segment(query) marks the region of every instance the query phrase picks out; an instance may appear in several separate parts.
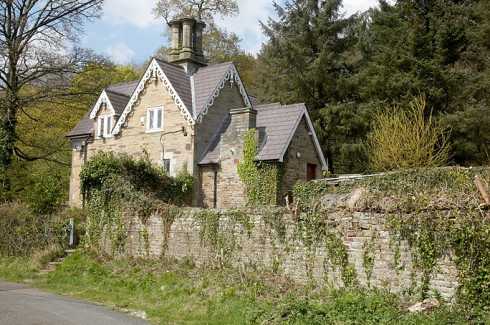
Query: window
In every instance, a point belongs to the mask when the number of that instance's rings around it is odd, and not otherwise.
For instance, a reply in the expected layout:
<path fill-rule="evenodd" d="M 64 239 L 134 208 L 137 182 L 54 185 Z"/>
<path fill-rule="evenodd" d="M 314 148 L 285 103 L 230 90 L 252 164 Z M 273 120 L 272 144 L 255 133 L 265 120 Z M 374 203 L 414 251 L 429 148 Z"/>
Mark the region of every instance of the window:
<path fill-rule="evenodd" d="M 102 138 L 110 137 L 111 136 L 112 126 L 112 116 L 101 116 L 98 118 L 97 133 L 97 137 Z"/>
<path fill-rule="evenodd" d="M 147 125 L 146 127 L 147 131 L 161 131 L 163 128 L 163 108 L 159 107 L 158 108 L 154 108 L 148 109 L 147 114 Z"/>
<path fill-rule="evenodd" d="M 317 165 L 316 164 L 312 164 L 308 163 L 307 166 L 307 181 L 315 180 L 316 178 L 317 169 Z"/>
<path fill-rule="evenodd" d="M 170 159 L 163 159 L 163 167 L 167 175 L 170 175 L 171 161 Z"/>

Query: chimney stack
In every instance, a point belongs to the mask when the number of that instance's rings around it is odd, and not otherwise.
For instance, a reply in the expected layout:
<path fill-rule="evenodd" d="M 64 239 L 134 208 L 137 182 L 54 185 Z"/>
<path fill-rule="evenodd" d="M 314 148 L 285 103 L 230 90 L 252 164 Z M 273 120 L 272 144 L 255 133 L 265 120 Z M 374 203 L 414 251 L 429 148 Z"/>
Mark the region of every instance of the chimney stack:
<path fill-rule="evenodd" d="M 203 31 L 206 25 L 204 22 L 191 18 L 182 18 L 171 21 L 169 25 L 171 32 L 171 48 L 169 54 L 169 62 L 183 66 L 189 75 L 194 74 L 199 68 L 207 65 L 204 57 L 202 44 L 203 40 Z"/>

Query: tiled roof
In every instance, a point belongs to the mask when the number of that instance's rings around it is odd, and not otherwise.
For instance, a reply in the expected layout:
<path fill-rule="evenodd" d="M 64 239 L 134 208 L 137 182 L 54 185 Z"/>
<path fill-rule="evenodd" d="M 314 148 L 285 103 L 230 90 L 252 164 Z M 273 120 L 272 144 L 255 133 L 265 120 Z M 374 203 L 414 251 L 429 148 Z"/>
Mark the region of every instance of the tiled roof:
<path fill-rule="evenodd" d="M 92 135 L 94 130 L 93 129 L 93 125 L 94 125 L 93 121 L 89 117 L 90 112 L 87 112 L 84 116 L 79 122 L 66 136 L 69 137 L 76 138 L 76 137 Z"/>
<path fill-rule="evenodd" d="M 155 59 L 158 64 L 184 104 L 194 118 L 198 117 L 204 110 L 227 73 L 233 66 L 231 62 L 213 65 L 200 68 L 191 78 L 181 66 L 173 64 L 157 59 Z M 131 97 L 140 81 L 133 81 L 109 86 L 105 90 L 117 115 L 121 115 L 126 107 Z M 86 132 L 87 134 L 91 132 L 88 121 L 81 121 L 77 127 L 67 136 L 71 136 L 72 132 Z M 193 91 L 194 93 L 194 101 L 193 98 Z"/>
<path fill-rule="evenodd" d="M 106 91 L 107 96 L 109 99 L 115 111 L 115 114 L 119 116 L 120 115 L 121 115 L 130 99 L 130 97 L 129 96 L 118 93 L 113 92 L 108 89 Z"/>
<path fill-rule="evenodd" d="M 120 83 L 115 85 L 108 86 L 106 90 L 111 92 L 116 93 L 130 97 L 133 93 L 139 83 L 138 79 L 135 81 L 128 82 L 124 83 Z"/>
<path fill-rule="evenodd" d="M 260 144 L 259 152 L 257 156 L 257 160 L 267 161 L 270 160 L 282 160 L 285 153 L 301 119 L 305 116 L 306 108 L 304 104 L 300 104 L 284 106 L 279 103 L 275 103 L 254 107 L 257 111 L 257 121 L 256 126 L 258 130 L 262 128 L 265 132 L 264 137 Z M 202 165 L 210 164 L 219 162 L 219 153 L 221 136 L 225 132 L 229 122 L 229 117 L 214 136 L 210 146 L 203 156 L 199 163 Z"/>
<path fill-rule="evenodd" d="M 286 106 L 283 106 L 279 104 L 271 104 L 255 107 L 257 111 L 257 128 L 265 128 L 265 141 L 262 145 L 257 157 L 258 160 L 282 160 L 284 154 L 289 144 L 290 140 L 294 134 L 301 119 L 307 110 L 304 104 L 298 104 Z"/>
<path fill-rule="evenodd" d="M 193 76 L 193 80 L 195 95 L 195 105 L 194 112 L 196 117 L 200 115 L 205 109 L 206 105 L 232 65 L 234 64 L 230 62 L 226 63 L 218 64 L 200 68 Z"/>
<path fill-rule="evenodd" d="M 115 111 L 116 115 L 120 115 L 123 111 L 129 101 L 130 97 L 138 85 L 139 81 L 132 81 L 109 86 L 105 90 L 107 95 Z M 70 137 L 74 137 L 93 134 L 93 120 L 89 119 L 90 111 L 88 111 L 76 126 L 65 136 Z"/>
<path fill-rule="evenodd" d="M 155 59 L 164 73 L 187 108 L 193 115 L 192 95 L 192 91 L 190 78 L 187 74 L 185 70 L 180 66 L 162 61 L 158 59 Z"/>

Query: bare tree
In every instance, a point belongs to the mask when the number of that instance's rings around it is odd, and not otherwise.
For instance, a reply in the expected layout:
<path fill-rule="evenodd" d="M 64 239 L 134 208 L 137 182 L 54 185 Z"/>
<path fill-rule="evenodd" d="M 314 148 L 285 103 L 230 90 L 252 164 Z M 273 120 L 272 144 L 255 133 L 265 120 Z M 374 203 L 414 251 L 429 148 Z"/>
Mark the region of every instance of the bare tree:
<path fill-rule="evenodd" d="M 48 101 L 63 94 L 60 90 L 66 86 L 66 78 L 80 68 L 89 53 L 74 46 L 81 31 L 84 22 L 98 16 L 101 10 L 103 0 L 1 0 L 0 5 L 0 178 L 0 190 L 9 187 L 9 182 L 5 174 L 12 161 L 13 156 L 16 155 L 24 159 L 34 159 L 27 156 L 16 147 L 17 134 L 16 129 L 18 114 L 22 113 L 30 116 L 26 109 L 30 104 L 45 100 Z"/>
<path fill-rule="evenodd" d="M 157 17 L 163 17 L 167 22 L 172 19 L 184 16 L 191 16 L 208 23 L 212 23 L 215 16 L 232 16 L 238 13 L 239 11 L 237 0 L 158 0 L 157 4 L 154 10 Z"/>

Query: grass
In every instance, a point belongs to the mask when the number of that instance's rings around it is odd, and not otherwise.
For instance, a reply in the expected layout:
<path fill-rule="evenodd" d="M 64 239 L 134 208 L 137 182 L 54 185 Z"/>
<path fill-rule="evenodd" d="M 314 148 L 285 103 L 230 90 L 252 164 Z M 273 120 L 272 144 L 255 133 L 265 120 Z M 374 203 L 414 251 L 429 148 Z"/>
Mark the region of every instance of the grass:
<path fill-rule="evenodd" d="M 286 279 L 266 274 L 241 274 L 234 269 L 218 270 L 199 268 L 189 263 L 172 261 L 112 260 L 100 259 L 85 253 L 78 253 L 71 256 L 54 272 L 46 276 L 38 276 L 29 259 L 17 258 L 0 258 L 0 277 L 12 281 L 20 281 L 29 279 L 32 284 L 43 289 L 107 305 L 114 308 L 145 312 L 151 322 L 155 324 L 467 324 L 468 322 L 456 308 L 442 307 L 433 312 L 425 314 L 410 314 L 406 312 L 398 298 L 393 295 L 379 291 L 311 289 L 295 285 Z"/>

